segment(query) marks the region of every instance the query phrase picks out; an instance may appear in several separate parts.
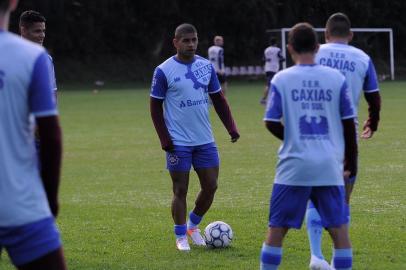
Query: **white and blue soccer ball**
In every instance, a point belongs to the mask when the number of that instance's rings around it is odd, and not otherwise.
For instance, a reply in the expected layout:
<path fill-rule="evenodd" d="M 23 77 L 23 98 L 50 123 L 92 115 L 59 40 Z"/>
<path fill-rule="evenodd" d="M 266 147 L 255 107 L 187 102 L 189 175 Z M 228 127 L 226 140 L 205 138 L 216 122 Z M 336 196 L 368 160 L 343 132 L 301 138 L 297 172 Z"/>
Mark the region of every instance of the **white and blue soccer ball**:
<path fill-rule="evenodd" d="M 212 248 L 222 248 L 227 247 L 230 245 L 233 238 L 233 232 L 231 228 L 227 223 L 220 221 L 216 221 L 211 223 L 205 228 L 204 235 L 207 247 Z"/>

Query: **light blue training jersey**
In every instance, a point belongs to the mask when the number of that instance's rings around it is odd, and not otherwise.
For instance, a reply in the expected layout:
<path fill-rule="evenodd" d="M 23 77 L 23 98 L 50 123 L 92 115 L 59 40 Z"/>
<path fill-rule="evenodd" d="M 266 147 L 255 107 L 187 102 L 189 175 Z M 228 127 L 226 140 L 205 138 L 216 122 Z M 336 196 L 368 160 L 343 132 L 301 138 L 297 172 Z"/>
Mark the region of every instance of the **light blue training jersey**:
<path fill-rule="evenodd" d="M 0 30 L 0 227 L 17 226 L 37 221 L 51 216 L 47 199 L 39 173 L 37 155 L 34 142 L 34 133 L 35 117 L 53 116 L 57 114 L 56 107 L 49 74 L 49 60 L 48 55 L 42 47 L 13 34 Z"/>
<path fill-rule="evenodd" d="M 342 119 L 353 118 L 355 114 L 344 76 L 336 70 L 319 65 L 297 65 L 277 73 L 271 82 L 271 89 L 265 114 L 264 121 L 270 121 L 283 122 L 284 128 L 284 139 L 278 154 L 279 158 L 276 170 L 275 183 L 296 186 L 322 186 L 343 185 L 344 138 L 343 134 Z"/>
<path fill-rule="evenodd" d="M 156 68 L 153 77 L 150 96 L 159 99 L 164 99 L 164 116 L 165 122 L 174 145 L 191 146 L 201 145 L 214 142 L 209 116 L 209 93 L 215 93 L 221 91 L 221 88 L 213 66 L 208 60 L 199 56 L 195 56 L 194 60 L 190 63 L 182 63 L 174 56 L 164 62 Z"/>
<path fill-rule="evenodd" d="M 358 111 L 359 102 L 362 91 L 369 93 L 379 91 L 377 76 L 374 65 L 370 57 L 361 50 L 350 45 L 341 43 L 327 43 L 320 46 L 319 50 L 316 56 L 316 62 L 322 65 L 328 66 L 338 70 L 346 77 L 347 83 L 351 93 L 352 100 L 356 114 Z"/>

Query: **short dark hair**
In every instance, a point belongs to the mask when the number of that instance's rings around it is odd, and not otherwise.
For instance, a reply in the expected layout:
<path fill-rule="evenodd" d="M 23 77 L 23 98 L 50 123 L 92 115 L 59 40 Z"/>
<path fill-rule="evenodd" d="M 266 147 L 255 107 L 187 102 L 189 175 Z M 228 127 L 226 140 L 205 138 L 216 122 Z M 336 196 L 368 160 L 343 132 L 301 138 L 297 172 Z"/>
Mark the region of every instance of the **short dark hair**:
<path fill-rule="evenodd" d="M 9 6 L 9 0 L 0 0 L 0 11 L 6 11 Z"/>
<path fill-rule="evenodd" d="M 292 28 L 288 35 L 288 42 L 293 48 L 297 53 L 315 52 L 318 44 L 318 40 L 317 35 L 311 24 L 307 23 L 298 23 Z"/>
<path fill-rule="evenodd" d="M 41 22 L 40 23 L 44 22 L 44 23 L 46 22 L 46 18 L 40 13 L 36 11 L 30 10 L 26 10 L 28 11 L 24 11 L 20 16 L 20 18 L 19 23 L 20 27 L 28 27 L 35 23 Z"/>
<path fill-rule="evenodd" d="M 349 19 L 348 16 L 343 13 L 336 13 L 332 15 L 331 15 L 327 21 L 326 26 L 326 30 L 331 35 L 329 36 L 340 37 L 346 37 L 350 34 L 351 30 L 351 24 Z"/>
<path fill-rule="evenodd" d="M 176 28 L 175 33 L 174 35 L 176 39 L 177 39 L 181 38 L 184 34 L 193 33 L 197 33 L 197 31 L 195 27 L 191 24 L 187 23 L 183 23 Z"/>
<path fill-rule="evenodd" d="M 277 43 L 277 39 L 275 37 L 271 37 L 269 41 L 270 41 L 270 45 L 276 45 Z"/>

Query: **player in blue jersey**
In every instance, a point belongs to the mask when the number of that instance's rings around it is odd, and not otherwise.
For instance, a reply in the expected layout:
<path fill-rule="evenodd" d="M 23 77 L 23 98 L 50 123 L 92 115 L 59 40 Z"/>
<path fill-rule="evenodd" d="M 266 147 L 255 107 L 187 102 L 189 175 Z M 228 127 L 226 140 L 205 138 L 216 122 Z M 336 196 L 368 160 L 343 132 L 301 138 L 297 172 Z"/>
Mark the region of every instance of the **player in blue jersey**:
<path fill-rule="evenodd" d="M 350 21 L 346 15 L 342 13 L 335 13 L 327 20 L 325 36 L 327 43 L 320 46 L 320 48 L 316 56 L 316 62 L 322 65 L 331 67 L 340 71 L 345 77 L 350 90 L 350 96 L 357 116 L 358 106 L 362 92 L 368 104 L 369 118 L 365 122 L 361 138 L 368 139 L 372 137 L 378 126 L 381 100 L 379 90 L 377 77 L 373 63 L 370 57 L 361 50 L 348 44 L 351 40 L 353 36 Z M 324 259 L 321 247 L 322 233 L 323 229 L 321 224 L 320 215 L 310 202 L 307 212 L 306 221 L 310 244 L 311 252 L 310 269 L 328 269 L 329 265 Z M 354 176 L 346 181 L 346 199 L 348 216 L 349 214 L 349 203 L 350 197 L 356 177 Z"/>
<path fill-rule="evenodd" d="M 343 174 L 353 176 L 357 171 L 357 148 L 354 119 L 355 115 L 344 76 L 336 70 L 316 64 L 314 59 L 318 48 L 317 36 L 312 26 L 306 23 L 299 23 L 293 27 L 288 36 L 288 49 L 296 65 L 276 74 L 271 83 L 271 89 L 264 119 L 267 128 L 273 135 L 282 140 L 270 204 L 269 227 L 268 235 L 261 251 L 260 270 L 278 270 L 282 256 L 282 242 L 289 228 L 300 228 L 304 218 L 308 200 L 311 200 L 322 217 L 322 224 L 329 232 L 334 243 L 334 260 L 337 270 L 352 269 L 352 250 L 347 227 L 347 217 L 345 213 L 345 195 Z M 344 156 L 346 160 L 346 172 L 343 168 Z"/>
<path fill-rule="evenodd" d="M 0 141 L 0 247 L 6 249 L 13 264 L 20 270 L 62 270 L 66 269 L 59 233 L 54 220 L 58 213 L 58 193 L 62 148 L 60 127 L 49 74 L 49 60 L 46 51 L 40 46 L 7 32 L 10 12 L 16 8 L 17 0 L 0 0 Z M 40 160 L 42 164 L 41 171 L 38 170 L 38 161 L 34 144 L 34 122 L 36 122 L 41 140 L 41 151 Z"/>
<path fill-rule="evenodd" d="M 46 35 L 46 19 L 41 13 L 32 10 L 28 10 L 23 12 L 20 16 L 19 23 L 19 27 L 21 36 L 26 39 L 38 44 L 42 46 Z M 56 95 L 57 87 L 54 68 L 53 61 L 52 57 L 48 53 L 50 64 L 50 68 L 49 70 L 52 87 L 55 92 L 55 97 Z"/>
<path fill-rule="evenodd" d="M 166 151 L 167 166 L 173 183 L 172 216 L 175 224 L 174 228 L 177 248 L 182 251 L 190 250 L 187 233 L 195 245 L 206 245 L 198 228 L 203 216 L 211 206 L 217 186 L 217 182 L 219 171 L 219 160 L 218 151 L 213 136 L 209 116 L 209 110 L 208 106 L 210 98 L 217 113 L 231 136 L 231 142 L 235 142 L 240 138 L 227 102 L 223 94 L 213 66 L 208 60 L 195 54 L 198 43 L 197 31 L 192 24 L 181 24 L 176 29 L 173 44 L 178 54 L 169 58 L 155 69 L 151 86 L 150 103 L 151 116 L 161 143 L 162 149 Z M 192 165 L 199 178 L 201 189 L 196 199 L 194 208 L 189 214 L 189 219 L 186 224 L 187 207 L 186 202 L 190 170 Z"/>

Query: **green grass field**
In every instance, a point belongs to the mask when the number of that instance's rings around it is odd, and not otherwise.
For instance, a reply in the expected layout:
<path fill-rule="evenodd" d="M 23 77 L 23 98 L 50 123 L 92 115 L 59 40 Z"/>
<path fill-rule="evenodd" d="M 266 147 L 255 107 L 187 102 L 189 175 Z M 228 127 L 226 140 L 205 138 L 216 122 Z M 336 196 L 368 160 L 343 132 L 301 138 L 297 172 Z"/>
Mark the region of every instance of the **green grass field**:
<path fill-rule="evenodd" d="M 192 269 L 197 270 L 220 269 L 258 269 L 260 248 L 264 239 L 267 226 L 269 199 L 273 181 L 277 149 L 280 143 L 264 128 L 262 120 L 264 108 L 258 104 L 263 88 L 262 83 L 230 82 L 228 96 L 241 136 L 239 143 L 231 144 L 227 133 L 216 115 L 212 112 L 212 122 L 221 157 L 219 188 L 213 206 L 202 222 L 202 227 L 215 220 L 223 220 L 231 225 L 235 234 L 232 247 L 224 250 L 208 250 L 196 247 L 186 254 L 178 252 L 175 247 L 170 209 L 171 195 L 171 182 L 165 167 L 164 153 L 161 149 L 149 115 L 149 93 L 147 87 L 120 89 L 103 89 L 96 95 L 90 89 L 71 87 L 77 91 L 61 91 L 59 101 L 61 120 L 64 133 L 64 158 L 62 184 L 60 191 L 61 212 L 58 221 L 62 234 L 65 252 L 69 268 L 77 270 L 168 269 Z M 382 84 L 383 108 L 379 130 L 370 141 L 360 141 L 360 168 L 358 180 L 352 199 L 352 219 L 351 234 L 354 251 L 354 269 L 361 270 L 383 269 L 406 270 L 406 147 L 406 82 L 390 82 Z M 292 230 L 285 241 L 281 270 L 308 269 L 309 249 L 305 228 L 298 231 Z M 188 201 L 190 210 L 198 189 L 197 177 L 192 171 Z M 324 247 L 326 257 L 330 260 L 331 244 L 326 233 Z M 0 269 L 13 269 L 4 253 L 0 263 Z M 360 121 L 364 121 L 366 114 L 366 103 L 362 101 Z"/>

